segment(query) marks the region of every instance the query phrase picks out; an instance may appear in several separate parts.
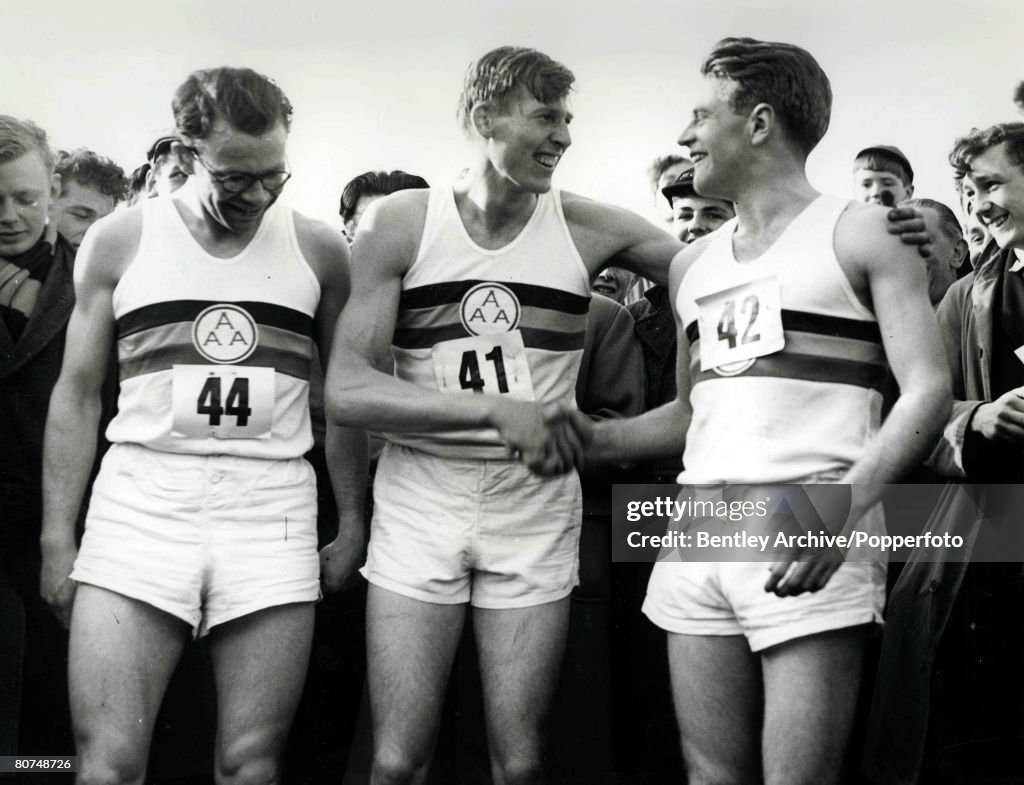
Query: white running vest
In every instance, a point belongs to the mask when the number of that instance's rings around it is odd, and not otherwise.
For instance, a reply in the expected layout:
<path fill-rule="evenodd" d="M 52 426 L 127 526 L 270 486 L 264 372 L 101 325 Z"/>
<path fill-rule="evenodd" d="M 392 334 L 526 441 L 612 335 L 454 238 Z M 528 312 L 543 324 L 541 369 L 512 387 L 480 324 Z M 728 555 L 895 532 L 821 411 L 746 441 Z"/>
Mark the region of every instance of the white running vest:
<path fill-rule="evenodd" d="M 843 471 L 856 461 L 878 429 L 887 364 L 875 316 L 859 301 L 835 255 L 834 229 L 849 200 L 822 195 L 797 216 L 764 254 L 751 262 L 737 263 L 732 247 L 736 218 L 719 228 L 707 248 L 682 279 L 676 304 L 691 343 L 690 362 L 692 421 L 687 433 L 680 483 L 745 483 L 794 481 L 824 472 Z"/>
<path fill-rule="evenodd" d="M 210 256 L 191 235 L 169 197 L 142 201 L 143 222 L 139 249 L 112 294 L 117 327 L 120 388 L 118 412 L 106 431 L 111 442 L 131 442 L 165 452 L 278 459 L 301 457 L 312 445 L 308 397 L 315 319 L 321 285 L 298 247 L 292 210 L 277 202 L 268 209 L 247 248 L 230 259 Z"/>
<path fill-rule="evenodd" d="M 584 341 L 590 296 L 589 275 L 568 231 L 557 190 L 539 196 L 535 211 L 517 238 L 501 249 L 485 250 L 472 241 L 460 218 L 451 188 L 431 189 L 420 249 L 404 278 L 392 348 L 396 376 L 424 387 L 456 395 L 505 395 L 524 400 L 572 402 Z M 508 455 L 495 429 L 472 429 L 432 434 L 387 434 L 391 441 L 442 456 L 501 459 Z"/>

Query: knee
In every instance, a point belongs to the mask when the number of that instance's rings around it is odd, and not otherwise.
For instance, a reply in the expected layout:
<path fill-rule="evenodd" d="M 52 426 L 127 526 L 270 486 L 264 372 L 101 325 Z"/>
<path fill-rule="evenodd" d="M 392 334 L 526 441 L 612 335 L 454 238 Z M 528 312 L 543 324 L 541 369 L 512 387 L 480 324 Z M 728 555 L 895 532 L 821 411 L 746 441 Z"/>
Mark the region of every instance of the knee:
<path fill-rule="evenodd" d="M 145 756 L 129 744 L 110 741 L 100 745 L 95 739 L 85 744 L 78 742 L 79 770 L 75 781 L 77 785 L 141 785 L 145 776 Z"/>
<path fill-rule="evenodd" d="M 540 760 L 533 757 L 518 756 L 508 760 L 496 762 L 494 766 L 495 782 L 499 785 L 534 785 L 541 781 L 543 768 Z"/>
<path fill-rule="evenodd" d="M 696 765 L 688 760 L 685 767 L 687 785 L 743 785 L 747 783 L 761 781 L 760 772 L 755 771 L 746 773 L 734 770 L 726 766 L 704 765 Z"/>
<path fill-rule="evenodd" d="M 284 739 L 273 739 L 260 735 L 253 735 L 247 738 L 239 739 L 223 745 L 218 751 L 215 769 L 215 778 L 217 785 L 276 785 L 280 778 L 280 751 L 283 747 Z"/>
<path fill-rule="evenodd" d="M 411 785 L 424 781 L 430 760 L 422 760 L 398 750 L 375 750 L 372 769 L 372 785 Z"/>

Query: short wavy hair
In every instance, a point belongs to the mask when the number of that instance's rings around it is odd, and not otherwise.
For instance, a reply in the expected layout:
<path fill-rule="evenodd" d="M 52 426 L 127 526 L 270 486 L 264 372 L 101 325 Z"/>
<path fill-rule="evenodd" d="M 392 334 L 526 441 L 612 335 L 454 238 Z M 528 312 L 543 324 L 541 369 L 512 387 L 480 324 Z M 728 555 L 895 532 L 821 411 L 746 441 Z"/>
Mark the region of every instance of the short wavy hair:
<path fill-rule="evenodd" d="M 428 188 L 430 184 L 422 177 L 399 170 L 388 172 L 381 170 L 364 172 L 351 180 L 345 186 L 341 195 L 339 213 L 343 221 L 349 221 L 354 215 L 360 198 L 367 195 L 384 196 L 403 190 Z"/>
<path fill-rule="evenodd" d="M 59 151 L 54 171 L 62 176 L 61 194 L 66 193 L 69 182 L 74 181 L 85 187 L 91 188 L 105 195 L 113 197 L 115 204 L 127 197 L 129 183 L 122 168 L 110 159 L 84 148 L 79 148 L 70 152 Z"/>
<path fill-rule="evenodd" d="M 194 71 L 177 89 L 172 101 L 172 109 L 178 132 L 184 137 L 195 140 L 204 139 L 210 134 L 217 119 L 222 118 L 235 129 L 251 135 L 260 135 L 280 122 L 290 131 L 293 108 L 286 95 L 271 79 L 248 68 L 225 67 Z"/>
<path fill-rule="evenodd" d="M 726 38 L 717 43 L 702 65 L 701 74 L 731 81 L 735 85 L 730 100 L 730 106 L 736 113 L 745 113 L 761 102 L 771 105 L 796 144 L 807 155 L 823 137 L 829 126 L 833 96 L 829 79 L 819 64 L 806 50 L 791 44 L 761 41 L 750 38 Z"/>
<path fill-rule="evenodd" d="M 482 102 L 492 102 L 502 112 L 507 112 L 518 88 L 524 88 L 533 98 L 545 104 L 569 95 L 576 76 L 565 66 L 537 50 L 523 47 L 504 46 L 491 50 L 468 67 L 458 110 L 458 116 L 464 130 L 468 131 L 472 124 L 471 114 L 473 106 Z"/>
<path fill-rule="evenodd" d="M 1024 171 L 1024 121 L 997 124 L 983 130 L 974 128 L 966 136 L 958 138 L 955 142 L 948 159 L 954 171 L 954 177 L 959 182 L 970 172 L 972 159 L 994 147 L 1004 143 L 1007 156 L 1011 163 Z"/>
<path fill-rule="evenodd" d="M 48 171 L 52 173 L 54 168 L 55 158 L 53 151 L 49 144 L 46 132 L 30 120 L 21 120 L 12 116 L 0 114 L 0 163 L 5 163 L 19 158 L 29 152 L 34 151 L 39 153 Z"/>

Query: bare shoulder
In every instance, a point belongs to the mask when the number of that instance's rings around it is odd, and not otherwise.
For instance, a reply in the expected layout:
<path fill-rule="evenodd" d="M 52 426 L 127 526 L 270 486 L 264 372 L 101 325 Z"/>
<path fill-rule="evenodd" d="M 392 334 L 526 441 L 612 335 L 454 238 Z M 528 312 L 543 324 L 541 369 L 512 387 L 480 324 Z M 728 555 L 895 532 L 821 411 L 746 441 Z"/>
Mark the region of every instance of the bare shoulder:
<path fill-rule="evenodd" d="M 430 189 L 410 189 L 392 194 L 377 200 L 368 207 L 361 219 L 353 248 L 354 263 L 357 267 L 366 262 L 376 266 L 403 272 L 410 266 L 417 255 L 426 219 Z"/>
<path fill-rule="evenodd" d="M 692 243 L 682 248 L 672 259 L 669 271 L 669 286 L 673 301 L 687 274 L 695 262 L 704 252 L 711 243 L 711 237 L 705 236 L 696 240 Z"/>
<path fill-rule="evenodd" d="M 115 211 L 96 222 L 87 233 L 76 257 L 75 266 L 75 281 L 87 281 L 114 286 L 139 250 L 142 233 L 143 218 L 141 204 L 129 208 Z"/>
<path fill-rule="evenodd" d="M 877 263 L 882 263 L 896 254 L 902 257 L 916 257 L 917 253 L 915 249 L 900 242 L 898 236 L 890 234 L 887 228 L 888 222 L 888 208 L 851 201 L 847 208 L 840 217 L 835 230 L 835 251 L 841 263 L 871 266 Z"/>
<path fill-rule="evenodd" d="M 348 245 L 340 233 L 324 222 L 293 211 L 295 231 L 300 250 L 322 283 L 330 279 L 347 273 L 350 257 Z"/>

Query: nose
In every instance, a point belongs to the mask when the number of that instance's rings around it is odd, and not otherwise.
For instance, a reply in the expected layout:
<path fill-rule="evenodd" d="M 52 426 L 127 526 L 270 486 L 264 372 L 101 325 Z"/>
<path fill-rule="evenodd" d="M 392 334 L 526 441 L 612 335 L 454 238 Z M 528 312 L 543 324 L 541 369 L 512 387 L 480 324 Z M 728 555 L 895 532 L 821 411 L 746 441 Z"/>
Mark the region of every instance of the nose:
<path fill-rule="evenodd" d="M 273 194 L 265 188 L 261 180 L 255 179 L 249 187 L 239 195 L 249 204 L 262 206 L 269 203 L 273 198 Z"/>
<path fill-rule="evenodd" d="M 568 148 L 572 143 L 571 136 L 568 125 L 563 119 L 556 126 L 552 134 L 551 139 L 562 147 L 563 150 Z"/>
<path fill-rule="evenodd" d="M 610 269 L 606 268 L 599 273 L 598 279 L 607 282 L 613 282 L 615 279 L 614 273 Z"/>
<path fill-rule="evenodd" d="M 7 223 L 14 223 L 17 219 L 17 213 L 13 199 L 5 198 L 0 200 L 0 222 Z"/>
<path fill-rule="evenodd" d="M 690 122 L 683 130 L 677 140 L 677 145 L 684 147 L 688 147 L 692 145 L 692 143 L 696 141 L 693 122 Z"/>

